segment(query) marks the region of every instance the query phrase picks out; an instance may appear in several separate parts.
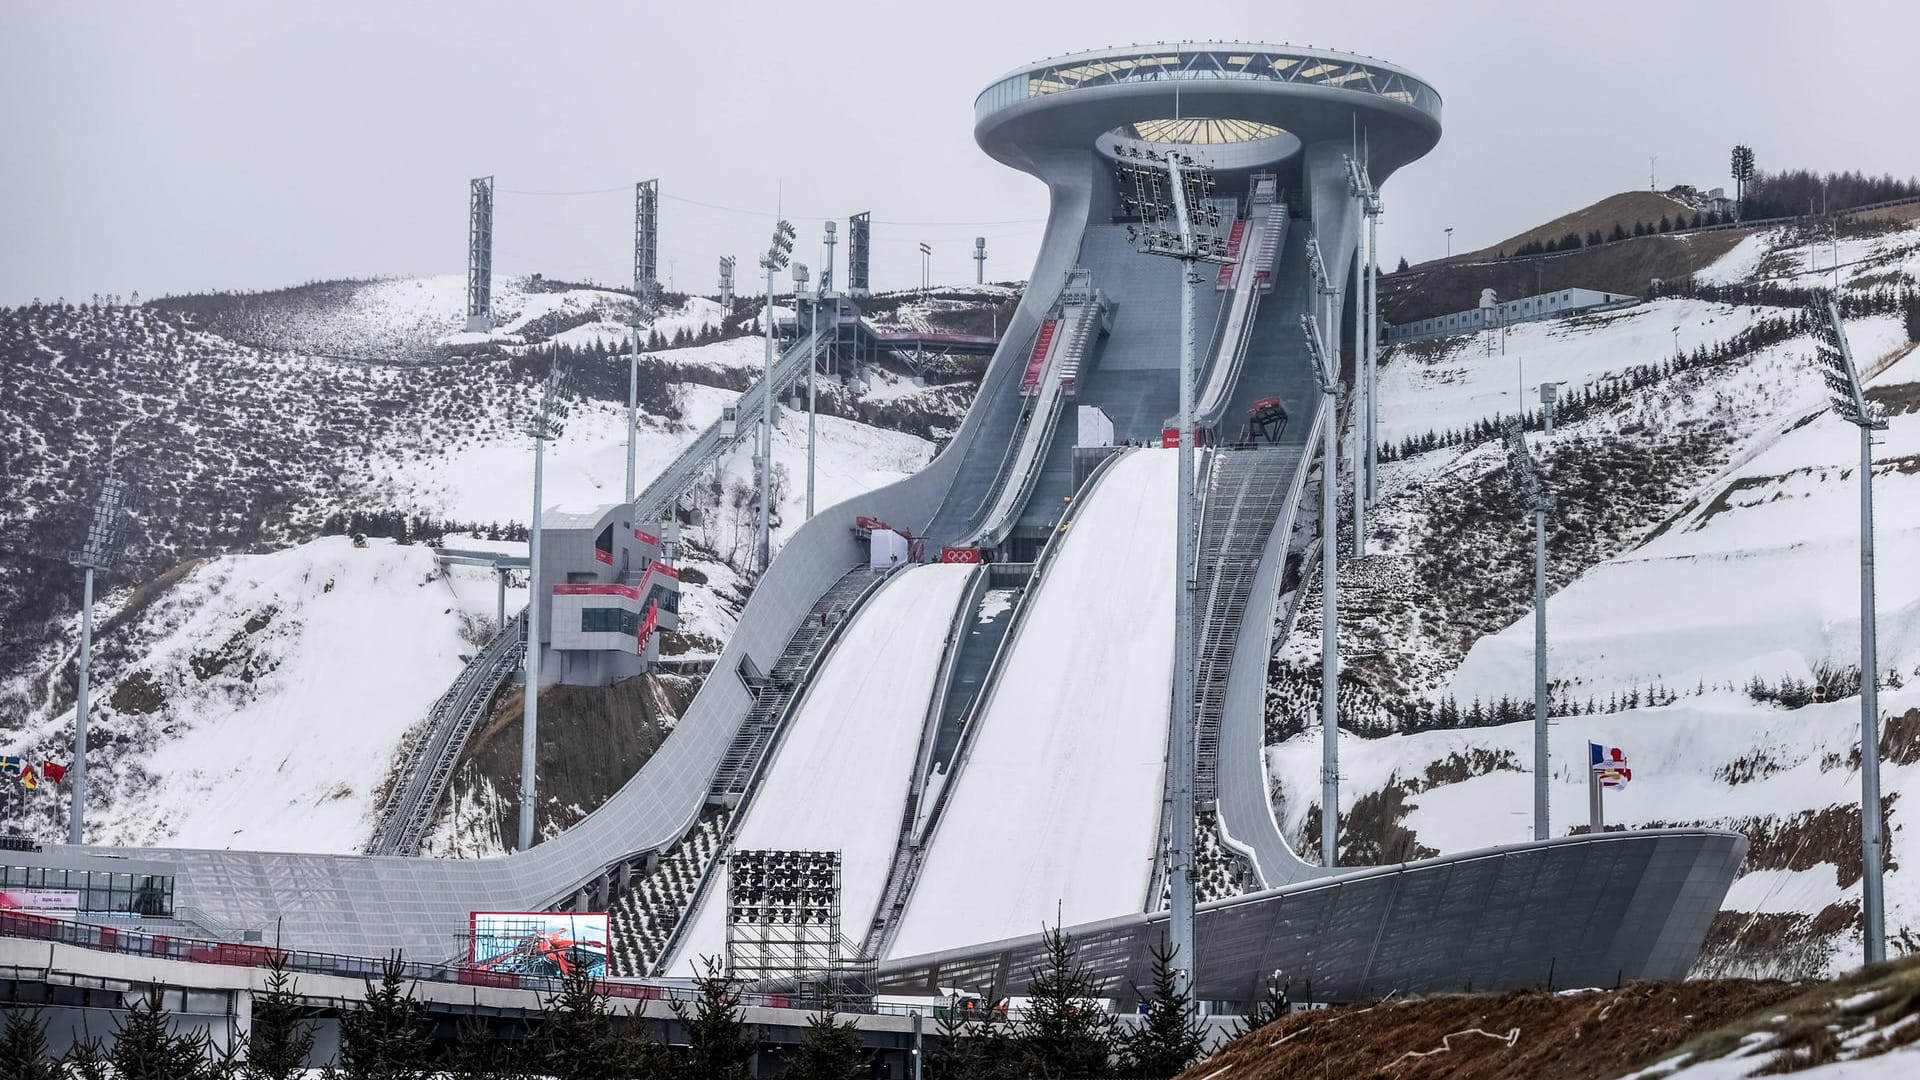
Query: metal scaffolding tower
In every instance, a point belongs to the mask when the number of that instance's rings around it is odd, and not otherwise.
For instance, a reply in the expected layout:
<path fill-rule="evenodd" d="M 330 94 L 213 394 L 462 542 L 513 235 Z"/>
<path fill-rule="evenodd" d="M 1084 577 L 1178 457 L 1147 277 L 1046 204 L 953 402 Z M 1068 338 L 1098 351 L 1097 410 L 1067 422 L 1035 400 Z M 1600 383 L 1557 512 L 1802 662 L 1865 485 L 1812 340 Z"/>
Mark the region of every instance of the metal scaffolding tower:
<path fill-rule="evenodd" d="M 863 212 L 849 217 L 847 291 L 850 296 L 858 298 L 870 295 L 869 281 L 871 212 Z"/>
<path fill-rule="evenodd" d="M 492 329 L 491 297 L 494 177 L 474 178 L 470 183 L 469 253 L 466 331 L 470 333 L 490 333 Z"/>
<path fill-rule="evenodd" d="M 644 303 L 657 287 L 658 237 L 658 179 L 653 179 L 636 183 L 633 287 L 636 294 Z"/>

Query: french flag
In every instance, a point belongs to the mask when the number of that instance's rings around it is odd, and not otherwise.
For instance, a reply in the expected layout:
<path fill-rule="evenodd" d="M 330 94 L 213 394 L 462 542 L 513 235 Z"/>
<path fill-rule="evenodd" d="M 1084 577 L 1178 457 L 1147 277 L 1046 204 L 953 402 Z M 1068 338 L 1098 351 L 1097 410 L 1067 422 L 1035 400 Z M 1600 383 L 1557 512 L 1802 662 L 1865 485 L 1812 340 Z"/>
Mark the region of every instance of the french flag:
<path fill-rule="evenodd" d="M 1589 743 L 1591 771 L 1598 777 L 1603 788 L 1624 789 L 1631 780 L 1632 775 L 1623 750 L 1617 747 L 1604 747 L 1598 744 Z"/>

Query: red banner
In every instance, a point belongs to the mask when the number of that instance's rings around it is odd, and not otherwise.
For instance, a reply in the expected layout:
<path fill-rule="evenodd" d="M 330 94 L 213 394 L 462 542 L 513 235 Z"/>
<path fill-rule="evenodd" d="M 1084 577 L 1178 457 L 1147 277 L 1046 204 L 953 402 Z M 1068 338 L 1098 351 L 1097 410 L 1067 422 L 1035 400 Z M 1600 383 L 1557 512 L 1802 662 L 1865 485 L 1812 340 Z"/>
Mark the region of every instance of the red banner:
<path fill-rule="evenodd" d="M 644 543 L 656 547 L 660 545 L 660 540 L 657 536 L 636 528 L 633 531 L 635 539 L 639 540 Z"/>
<path fill-rule="evenodd" d="M 1162 448 L 1178 448 L 1180 444 L 1180 430 L 1176 427 L 1163 428 L 1162 437 Z"/>
<path fill-rule="evenodd" d="M 614 561 L 611 551 L 595 549 L 595 558 L 603 563 L 610 564 Z"/>
<path fill-rule="evenodd" d="M 941 551 L 941 563 L 976 564 L 982 561 L 981 550 L 977 547 L 943 547 Z"/>

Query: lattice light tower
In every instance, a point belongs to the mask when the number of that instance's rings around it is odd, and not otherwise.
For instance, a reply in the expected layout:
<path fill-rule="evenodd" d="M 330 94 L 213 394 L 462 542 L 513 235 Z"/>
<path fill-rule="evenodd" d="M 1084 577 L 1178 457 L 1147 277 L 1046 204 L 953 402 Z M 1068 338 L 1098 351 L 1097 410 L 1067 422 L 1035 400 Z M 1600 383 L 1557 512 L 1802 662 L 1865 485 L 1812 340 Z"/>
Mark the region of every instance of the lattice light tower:
<path fill-rule="evenodd" d="M 1140 218 L 1140 226 L 1128 225 L 1129 237 L 1143 253 L 1174 258 L 1180 262 L 1181 345 L 1177 509 L 1175 651 L 1172 698 L 1173 732 L 1168 770 L 1170 815 L 1167 859 L 1171 898 L 1168 931 L 1176 976 L 1182 989 L 1192 986 L 1195 967 L 1193 860 L 1195 837 L 1194 777 L 1196 748 L 1193 596 L 1198 587 L 1195 557 L 1194 470 L 1194 289 L 1200 282 L 1198 264 L 1228 262 L 1226 239 L 1210 231 L 1220 224 L 1219 208 L 1208 201 L 1216 185 L 1210 168 L 1174 151 L 1165 155 L 1116 144 L 1116 153 L 1130 155 L 1118 164 L 1119 202 L 1122 215 Z"/>
<path fill-rule="evenodd" d="M 544 444 L 562 433 L 570 404 L 566 399 L 568 378 L 556 359 L 550 370 L 538 405 L 525 430 L 535 443 L 535 463 L 532 523 L 529 532 L 529 596 L 525 658 L 525 682 L 518 832 L 518 850 L 524 851 L 533 846 L 536 802 L 536 760 L 541 653 L 541 523 Z"/>
<path fill-rule="evenodd" d="M 1337 536 L 1336 432 L 1340 388 L 1337 358 L 1325 342 L 1320 326 L 1333 327 L 1332 308 L 1333 289 L 1315 237 L 1306 240 L 1309 268 L 1321 301 L 1317 309 L 1320 317 L 1301 315 L 1301 325 L 1322 393 L 1321 563 L 1322 567 L 1322 751 L 1322 865 L 1337 866 L 1339 792 L 1338 753 L 1338 681 L 1339 659 L 1337 632 L 1338 564 Z"/>
<path fill-rule="evenodd" d="M 775 226 L 768 251 L 758 260 L 765 273 L 765 307 L 763 313 L 765 328 L 765 357 L 763 378 L 762 417 L 758 456 L 759 490 L 756 550 L 756 571 L 764 575 L 770 564 L 770 495 L 772 479 L 771 451 L 774 396 L 777 388 L 773 384 L 774 337 L 775 333 L 774 304 L 774 280 L 776 272 L 789 266 L 796 234 L 794 227 L 783 217 Z"/>
<path fill-rule="evenodd" d="M 735 850 L 727 858 L 726 960 L 731 975 L 745 982 L 782 981 L 801 991 L 830 985 L 848 968 L 841 933 L 842 859 L 839 851 L 769 850 Z"/>
<path fill-rule="evenodd" d="M 637 296 L 646 298 L 657 283 L 658 241 L 658 179 L 652 179 L 635 183 L 635 224 L 633 286 Z"/>
<path fill-rule="evenodd" d="M 869 273 L 870 257 L 871 212 L 863 212 L 849 217 L 847 291 L 850 296 L 858 298 L 870 295 Z"/>
<path fill-rule="evenodd" d="M 72 786 L 69 821 L 69 844 L 78 845 L 84 842 L 84 810 L 85 802 L 93 598 L 96 573 L 110 568 L 118 558 L 124 543 L 124 507 L 131 490 L 128 481 L 109 471 L 102 483 L 91 523 L 81 550 L 73 557 L 72 564 L 83 570 L 83 594 L 73 761 L 68 776 Z"/>
<path fill-rule="evenodd" d="M 1865 962 L 1876 963 L 1885 960 L 1884 895 L 1883 891 L 1884 847 L 1879 778 L 1879 722 L 1877 698 L 1877 623 L 1875 600 L 1875 562 L 1873 532 L 1872 433 L 1888 426 L 1883 412 L 1867 400 L 1844 330 L 1844 322 L 1835 296 L 1829 292 L 1811 303 L 1809 314 L 1814 331 L 1820 372 L 1828 387 L 1832 409 L 1839 418 L 1860 428 L 1860 553 L 1861 787 L 1863 875 L 1863 933 Z"/>
<path fill-rule="evenodd" d="M 494 177 L 488 176 L 470 180 L 469 263 L 468 270 L 466 331 L 470 333 L 490 333 L 492 329 L 491 298 L 494 186 Z"/>
<path fill-rule="evenodd" d="M 1546 520 L 1555 503 L 1541 480 L 1518 417 L 1509 417 L 1503 424 L 1508 473 L 1516 494 L 1534 519 L 1534 781 L 1533 834 L 1536 841 L 1550 838 L 1549 774 L 1550 765 L 1549 742 L 1546 595 Z"/>
<path fill-rule="evenodd" d="M 630 325 L 631 346 L 626 448 L 625 501 L 632 505 L 636 494 L 637 408 L 640 350 L 643 337 L 651 326 L 661 299 L 657 271 L 658 240 L 657 231 L 658 180 L 636 182 L 633 290 L 638 301 Z"/>
<path fill-rule="evenodd" d="M 722 256 L 718 262 L 718 286 L 720 301 L 724 317 L 732 314 L 735 295 L 735 275 L 736 259 L 732 256 Z"/>

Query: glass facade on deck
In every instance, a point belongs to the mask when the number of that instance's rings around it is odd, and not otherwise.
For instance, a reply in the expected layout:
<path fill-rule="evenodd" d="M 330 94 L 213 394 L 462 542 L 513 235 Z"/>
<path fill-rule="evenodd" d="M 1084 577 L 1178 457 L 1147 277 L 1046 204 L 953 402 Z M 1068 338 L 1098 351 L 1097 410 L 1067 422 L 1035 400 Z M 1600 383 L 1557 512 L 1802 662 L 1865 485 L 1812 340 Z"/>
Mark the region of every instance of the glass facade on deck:
<path fill-rule="evenodd" d="M 1363 58 L 1278 49 L 1162 46 L 1131 53 L 1099 53 L 1063 58 L 998 81 L 976 99 L 976 123 L 1005 108 L 1033 98 L 1086 87 L 1155 81 L 1237 79 L 1320 86 L 1365 94 L 1410 105 L 1439 119 L 1442 103 L 1437 91 L 1416 79 Z"/>
<path fill-rule="evenodd" d="M 90 870 L 15 866 L 0 866 L 0 890 L 40 890 L 78 893 L 79 913 L 123 913 L 168 918 L 174 915 L 174 878 L 170 876 Z"/>

